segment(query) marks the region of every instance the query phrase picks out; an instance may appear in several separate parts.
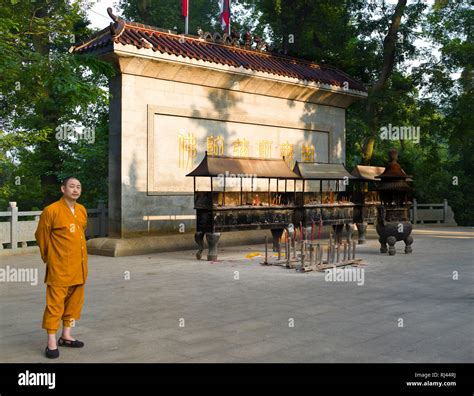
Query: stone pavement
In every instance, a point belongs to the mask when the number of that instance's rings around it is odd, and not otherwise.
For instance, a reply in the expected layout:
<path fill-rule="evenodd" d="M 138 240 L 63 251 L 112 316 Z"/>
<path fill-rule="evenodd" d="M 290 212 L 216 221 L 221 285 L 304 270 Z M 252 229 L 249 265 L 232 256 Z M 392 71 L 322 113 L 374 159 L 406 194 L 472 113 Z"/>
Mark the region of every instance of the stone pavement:
<path fill-rule="evenodd" d="M 311 272 L 302 274 L 285 268 L 261 266 L 262 257 L 245 258 L 248 253 L 263 252 L 263 245 L 221 248 L 219 262 L 196 261 L 194 257 L 195 250 L 116 258 L 90 255 L 89 277 L 83 314 L 74 331 L 75 336 L 87 344 L 82 350 L 61 349 L 61 357 L 53 362 L 473 362 L 474 229 L 461 227 L 439 228 L 416 227 L 412 255 L 403 254 L 403 243 L 397 243 L 397 256 L 380 255 L 373 229 L 367 244 L 358 247 L 358 256 L 366 260 L 364 285 L 360 286 L 353 282 L 325 282 L 325 273 Z M 37 254 L 0 258 L 0 267 L 39 268 L 39 283 L 35 286 L 25 283 L 0 283 L 0 362 L 52 362 L 43 357 L 46 337 L 41 325 L 45 297 L 44 266 Z M 458 279 L 453 279 L 453 271 L 457 271 Z"/>

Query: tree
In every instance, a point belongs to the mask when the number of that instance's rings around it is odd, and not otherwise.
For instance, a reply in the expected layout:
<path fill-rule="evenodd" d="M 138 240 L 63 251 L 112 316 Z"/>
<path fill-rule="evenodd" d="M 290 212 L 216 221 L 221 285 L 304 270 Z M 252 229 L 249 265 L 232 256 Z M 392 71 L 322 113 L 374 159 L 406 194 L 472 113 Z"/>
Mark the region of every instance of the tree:
<path fill-rule="evenodd" d="M 474 220 L 474 205 L 472 199 L 474 192 L 474 108 L 473 102 L 474 78 L 474 42 L 473 38 L 474 10 L 466 2 L 451 2 L 444 0 L 437 0 L 434 5 L 425 25 L 425 35 L 433 40 L 434 46 L 439 46 L 439 57 L 428 57 L 427 61 L 420 65 L 419 69 L 430 77 L 425 80 L 426 88 L 430 93 L 429 100 L 440 109 L 443 119 L 443 135 L 447 145 L 446 155 L 439 167 L 444 170 L 445 176 L 440 190 L 451 201 L 458 223 L 466 225 L 472 225 Z"/>
<path fill-rule="evenodd" d="M 380 97 L 388 82 L 393 70 L 395 62 L 397 37 L 400 28 L 401 20 L 407 4 L 407 0 L 398 0 L 394 10 L 388 30 L 383 41 L 383 48 L 382 52 L 383 58 L 383 63 L 377 80 L 373 83 L 369 89 L 369 94 L 366 109 L 369 126 L 369 134 L 363 155 L 363 164 L 369 164 L 373 154 L 373 150 L 375 143 L 378 130 L 377 119 L 377 112 L 380 111 Z"/>
<path fill-rule="evenodd" d="M 18 180 L 19 164 L 28 168 L 30 177 L 40 179 L 42 202 L 43 207 L 58 197 L 58 180 L 68 156 L 65 150 L 69 143 L 55 138 L 57 128 L 64 124 L 75 124 L 101 118 L 99 112 L 104 111 L 108 98 L 108 93 L 102 88 L 106 83 L 105 76 L 113 73 L 112 67 L 93 58 L 72 55 L 67 52 L 73 42 L 89 36 L 92 32 L 86 27 L 88 23 L 85 17 L 86 1 L 62 1 L 40 0 L 33 2 L 20 2 L 19 1 L 4 2 L 0 8 L 0 50 L 7 56 L 0 58 L 0 95 L 2 127 L 0 133 L 0 156 L 3 161 L 10 161 L 10 165 L 2 168 L 9 169 L 11 173 L 2 175 L 5 182 L 10 184 L 9 188 L 2 191 L 16 191 L 19 187 L 13 182 Z M 31 186 L 36 184 L 30 179 Z"/>
<path fill-rule="evenodd" d="M 182 16 L 181 2 L 174 0 L 134 0 L 130 1 L 120 0 L 119 5 L 125 18 L 126 19 L 166 29 L 178 30 L 180 32 L 184 32 L 184 19 Z M 217 0 L 193 0 L 189 2 L 189 34 L 197 34 L 198 28 L 208 31 L 217 30 L 217 17 L 219 9 Z"/>

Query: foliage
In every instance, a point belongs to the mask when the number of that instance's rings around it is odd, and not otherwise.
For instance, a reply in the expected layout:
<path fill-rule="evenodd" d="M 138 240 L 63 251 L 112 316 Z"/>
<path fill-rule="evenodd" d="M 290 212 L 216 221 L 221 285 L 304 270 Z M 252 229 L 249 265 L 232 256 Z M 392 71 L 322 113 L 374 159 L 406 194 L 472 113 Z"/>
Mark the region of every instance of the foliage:
<path fill-rule="evenodd" d="M 184 32 L 184 19 L 182 15 L 181 1 L 171 0 L 120 0 L 119 4 L 126 19 L 166 29 L 178 30 L 180 32 Z M 218 13 L 219 9 L 218 2 L 214 0 L 191 0 L 189 3 L 189 33 L 196 35 L 198 28 L 208 31 L 221 31 L 220 26 L 218 24 Z"/>
<path fill-rule="evenodd" d="M 68 50 L 73 43 L 91 35 L 92 31 L 86 27 L 88 23 L 85 17 L 85 11 L 88 5 L 87 1 L 58 1 L 38 0 L 34 2 L 25 1 L 17 2 L 3 1 L 0 7 L 0 50 L 2 54 L 0 61 L 0 120 L 0 159 L 2 163 L 0 170 L 0 205 L 4 208 L 6 201 L 17 200 L 18 206 L 28 210 L 29 205 L 41 207 L 58 198 L 58 182 L 65 166 L 71 166 L 74 155 L 83 154 L 88 151 L 95 152 L 102 161 L 107 161 L 107 152 L 99 151 L 94 147 L 82 148 L 82 153 L 71 153 L 75 146 L 55 138 L 55 130 L 63 124 L 88 124 L 93 118 L 97 122 L 107 110 L 108 94 L 104 87 L 114 71 L 110 65 L 91 57 L 83 57 L 70 54 Z M 101 173 L 97 173 L 97 169 L 89 168 L 88 178 L 104 185 L 107 175 L 100 167 Z M 30 198 L 25 191 L 30 191 Z"/>
<path fill-rule="evenodd" d="M 474 52 L 472 36 L 473 11 L 468 2 L 437 0 L 431 5 L 424 1 L 346 0 L 241 0 L 232 2 L 233 18 L 231 27 L 263 36 L 290 55 L 337 67 L 366 84 L 369 90 L 369 99 L 353 104 L 347 111 L 346 137 L 346 164 L 348 168 L 365 161 L 375 165 L 384 165 L 388 148 L 395 146 L 400 150 L 400 161 L 407 173 L 412 174 L 419 202 L 440 202 L 447 197 L 459 224 L 472 225 L 474 220 L 474 189 L 473 74 Z M 0 121 L 0 207 L 5 207 L 9 200 L 17 200 L 22 208 L 41 206 L 45 197 L 57 196 L 57 180 L 75 173 L 84 185 L 84 201 L 93 206 L 107 195 L 107 92 L 104 88 L 113 71 L 110 66 L 90 57 L 72 55 L 67 52 L 73 34 L 77 42 L 91 34 L 85 14 L 89 1 L 39 1 L 3 1 L 0 7 Z M 172 0 L 119 0 L 118 5 L 124 18 L 163 28 L 185 30 L 180 1 Z M 220 31 L 217 0 L 191 0 L 190 5 L 190 33 L 195 34 L 198 27 L 210 31 Z M 73 123 L 95 128 L 96 143 L 58 141 L 53 137 L 58 126 Z M 380 128 L 389 125 L 420 127 L 421 137 L 419 142 L 403 140 L 393 141 L 380 139 Z M 20 175 L 22 184 L 14 184 Z"/>

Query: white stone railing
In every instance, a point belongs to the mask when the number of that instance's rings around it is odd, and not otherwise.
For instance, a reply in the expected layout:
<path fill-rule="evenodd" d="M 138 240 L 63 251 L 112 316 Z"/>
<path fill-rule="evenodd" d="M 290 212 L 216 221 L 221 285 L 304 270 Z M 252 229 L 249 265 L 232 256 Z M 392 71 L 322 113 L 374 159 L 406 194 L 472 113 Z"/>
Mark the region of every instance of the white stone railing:
<path fill-rule="evenodd" d="M 0 212 L 0 249 L 7 248 L 11 249 L 26 248 L 29 242 L 35 242 L 35 238 L 34 234 L 36 230 L 42 211 L 19 211 L 16 202 L 11 202 L 8 211 Z M 86 232 L 86 237 L 91 238 L 103 236 L 107 236 L 107 217 L 108 211 L 103 201 L 99 201 L 97 209 L 88 209 L 88 226 Z M 33 219 L 25 220 L 20 220 L 19 217 L 33 217 Z M 7 221 L 2 220 L 7 217 Z"/>
<path fill-rule="evenodd" d="M 35 234 L 41 211 L 19 211 L 16 202 L 10 202 L 10 206 L 6 212 L 0 212 L 0 250 L 6 248 L 11 249 L 26 248 L 29 242 L 35 242 Z M 411 211 L 411 221 L 415 224 L 436 223 L 450 225 L 456 225 L 453 212 L 449 206 L 446 199 L 441 204 L 432 203 L 420 204 L 414 199 L 413 205 Z M 97 209 L 88 209 L 88 227 L 86 231 L 86 237 L 91 238 L 107 236 L 107 221 L 108 211 L 103 201 L 99 201 Z M 19 217 L 33 217 L 33 220 L 20 220 Z M 1 221 L 6 217 L 9 221 Z"/>
<path fill-rule="evenodd" d="M 441 204 L 433 203 L 424 203 L 422 204 L 418 203 L 416 199 L 413 200 L 413 205 L 411 209 L 411 219 L 410 219 L 413 224 L 417 224 L 434 223 L 450 225 L 457 225 L 454 218 L 454 214 L 446 199 L 445 198 Z"/>

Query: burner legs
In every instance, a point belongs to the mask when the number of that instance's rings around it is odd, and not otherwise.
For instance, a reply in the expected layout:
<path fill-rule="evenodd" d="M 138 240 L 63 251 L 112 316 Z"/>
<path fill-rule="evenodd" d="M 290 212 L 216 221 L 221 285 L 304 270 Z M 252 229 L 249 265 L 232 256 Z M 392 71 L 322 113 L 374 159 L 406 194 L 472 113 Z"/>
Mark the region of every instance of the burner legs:
<path fill-rule="evenodd" d="M 358 233 L 358 244 L 365 244 L 366 242 L 366 237 L 367 223 L 365 222 L 361 222 L 363 223 L 356 223 L 356 225 Z"/>
<path fill-rule="evenodd" d="M 387 242 L 385 238 L 380 237 L 379 240 L 381 246 L 380 249 L 380 253 L 387 253 L 388 251 L 387 246 Z"/>
<path fill-rule="evenodd" d="M 204 232 L 196 232 L 194 236 L 196 242 L 198 246 L 198 252 L 196 253 L 196 257 L 199 261 L 201 259 L 203 250 L 204 250 Z"/>
<path fill-rule="evenodd" d="M 392 236 L 390 236 L 387 238 L 387 242 L 389 246 L 388 251 L 389 255 L 395 255 L 396 253 L 395 244 L 397 241 L 396 237 Z"/>
<path fill-rule="evenodd" d="M 206 238 L 208 245 L 208 253 L 207 260 L 209 261 L 213 261 L 217 260 L 217 247 L 218 243 L 221 233 L 214 233 L 206 232 Z"/>
<path fill-rule="evenodd" d="M 351 242 L 353 234 L 353 230 L 352 228 L 353 224 L 351 223 L 345 225 L 346 233 L 346 240 L 347 242 Z"/>
<path fill-rule="evenodd" d="M 281 237 L 283 233 L 284 229 L 271 229 L 271 231 L 273 239 L 273 252 L 278 252 L 280 248 L 280 243 Z"/>
<path fill-rule="evenodd" d="M 406 246 L 405 247 L 405 253 L 408 254 L 412 253 L 412 248 L 411 246 L 413 242 L 413 237 L 410 235 L 408 235 L 405 239 L 404 241 Z"/>
<path fill-rule="evenodd" d="M 332 226 L 335 234 L 335 244 L 339 244 L 342 243 L 342 236 L 344 225 L 345 224 L 338 224 Z"/>

